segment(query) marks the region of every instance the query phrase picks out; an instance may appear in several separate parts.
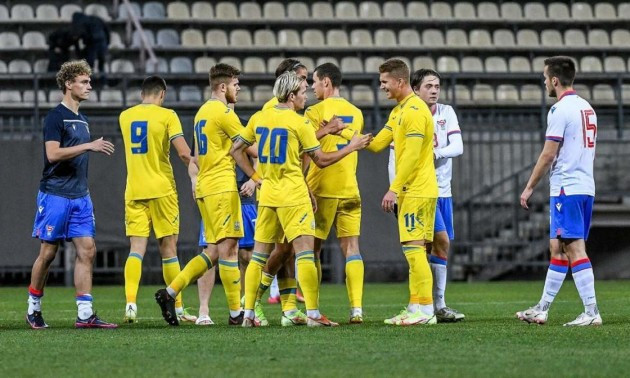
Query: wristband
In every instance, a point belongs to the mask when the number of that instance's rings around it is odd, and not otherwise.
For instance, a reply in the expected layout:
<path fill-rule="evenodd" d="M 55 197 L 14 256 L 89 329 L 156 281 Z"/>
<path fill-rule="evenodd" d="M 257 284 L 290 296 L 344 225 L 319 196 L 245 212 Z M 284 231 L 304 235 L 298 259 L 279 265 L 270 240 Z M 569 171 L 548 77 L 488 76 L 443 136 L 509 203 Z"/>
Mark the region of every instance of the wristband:
<path fill-rule="evenodd" d="M 257 182 L 261 180 L 260 176 L 256 173 L 258 172 L 254 172 L 250 177 L 253 181 Z"/>

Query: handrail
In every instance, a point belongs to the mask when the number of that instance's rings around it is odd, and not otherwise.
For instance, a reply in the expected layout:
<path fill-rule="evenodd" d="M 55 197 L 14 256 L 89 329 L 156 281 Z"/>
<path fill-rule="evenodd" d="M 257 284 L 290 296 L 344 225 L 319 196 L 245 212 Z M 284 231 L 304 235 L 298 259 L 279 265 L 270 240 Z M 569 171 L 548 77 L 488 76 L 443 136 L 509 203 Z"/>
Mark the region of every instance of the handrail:
<path fill-rule="evenodd" d="M 144 32 L 144 30 L 137 16 L 134 12 L 130 4 L 129 0 L 122 0 L 124 5 L 127 9 L 128 20 L 132 20 L 131 21 L 140 35 L 140 38 L 143 50 L 141 51 L 146 51 L 149 56 L 148 63 L 154 66 L 152 67 L 155 69 L 158 63 L 158 61 L 152 46 L 150 44 Z M 141 61 L 144 61 L 142 54 L 141 56 Z"/>
<path fill-rule="evenodd" d="M 504 177 L 490 184 L 486 185 L 478 192 L 474 193 L 464 200 L 460 202 L 458 201 L 461 207 L 467 206 L 472 203 L 473 200 L 488 194 L 490 192 L 489 188 L 497 187 L 505 183 L 513 180 L 518 177 L 525 172 L 530 170 L 534 167 L 536 163 L 531 163 L 527 165 L 519 170 Z"/>

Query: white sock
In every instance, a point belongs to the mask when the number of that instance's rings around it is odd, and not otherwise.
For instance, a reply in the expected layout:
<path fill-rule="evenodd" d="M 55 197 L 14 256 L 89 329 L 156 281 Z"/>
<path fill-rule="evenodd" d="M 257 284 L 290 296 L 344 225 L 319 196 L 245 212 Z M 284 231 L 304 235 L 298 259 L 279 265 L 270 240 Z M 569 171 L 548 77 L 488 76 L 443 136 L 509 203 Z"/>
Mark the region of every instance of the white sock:
<path fill-rule="evenodd" d="M 420 309 L 423 313 L 427 315 L 432 316 L 434 315 L 434 304 L 429 304 L 431 305 L 420 305 Z"/>
<path fill-rule="evenodd" d="M 167 287 L 166 290 L 169 295 L 174 299 L 177 297 L 177 294 L 175 290 L 169 287 Z"/>
<path fill-rule="evenodd" d="M 183 307 L 176 307 L 176 314 L 179 315 L 183 315 L 184 311 Z"/>
<path fill-rule="evenodd" d="M 590 262 L 587 258 L 579 260 L 572 264 L 572 275 L 578 292 L 583 302 L 587 314 L 592 316 L 597 315 L 598 311 L 596 304 L 596 299 L 594 285 L 594 279 L 593 270 Z"/>
<path fill-rule="evenodd" d="M 568 261 L 552 259 L 546 276 L 542 297 L 538 305 L 543 311 L 547 311 L 561 288 L 566 276 L 568 269 Z"/>
<path fill-rule="evenodd" d="M 42 312 L 41 311 L 41 297 L 37 297 L 35 296 L 29 295 L 27 300 L 28 306 L 28 314 L 31 315 L 36 311 Z"/>
<path fill-rule="evenodd" d="M 241 310 L 229 310 L 230 316 L 230 317 L 234 318 L 239 316 L 241 312 Z M 252 311 L 253 313 L 253 310 Z"/>
<path fill-rule="evenodd" d="M 280 295 L 277 279 L 277 275 L 276 277 L 275 275 L 271 285 L 269 289 L 270 291 L 270 297 L 279 297 Z"/>
<path fill-rule="evenodd" d="M 430 254 L 430 265 L 433 275 L 433 295 L 434 307 L 438 310 L 442 308 L 446 307 L 445 300 L 445 291 L 447 276 L 447 260 Z"/>
<path fill-rule="evenodd" d="M 299 310 L 295 309 L 291 309 L 293 310 L 285 311 L 284 310 L 283 314 L 288 317 L 292 316 Z"/>
<path fill-rule="evenodd" d="M 78 315 L 79 319 L 85 320 L 93 315 L 92 302 L 92 296 L 89 294 L 81 294 L 76 297 L 76 303 L 78 307 Z"/>
<path fill-rule="evenodd" d="M 418 304 L 410 304 L 412 303 L 408 304 L 407 309 L 408 312 L 413 313 L 418 312 L 416 311 L 420 310 L 420 305 Z"/>
<path fill-rule="evenodd" d="M 317 319 L 321 318 L 321 315 L 318 309 L 314 310 L 307 310 L 307 315 L 308 317 L 313 319 Z"/>
<path fill-rule="evenodd" d="M 255 316 L 254 310 L 244 310 L 244 318 L 253 319 Z"/>
<path fill-rule="evenodd" d="M 352 306 L 351 311 L 352 316 L 358 315 L 362 315 L 362 308 L 360 307 L 353 307 Z"/>

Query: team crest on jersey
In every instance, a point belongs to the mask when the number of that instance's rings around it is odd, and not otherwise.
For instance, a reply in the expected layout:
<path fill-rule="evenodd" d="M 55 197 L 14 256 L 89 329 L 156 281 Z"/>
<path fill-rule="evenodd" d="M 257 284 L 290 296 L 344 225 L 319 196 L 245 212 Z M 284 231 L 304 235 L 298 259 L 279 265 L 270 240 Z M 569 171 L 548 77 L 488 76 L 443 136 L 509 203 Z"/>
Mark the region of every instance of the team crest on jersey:
<path fill-rule="evenodd" d="M 51 225 L 46 225 L 47 236 L 49 237 L 52 236 L 52 232 L 53 232 L 55 227 Z"/>
<path fill-rule="evenodd" d="M 557 203 L 556 206 L 557 211 L 560 212 L 561 210 L 562 205 L 561 203 Z"/>
<path fill-rule="evenodd" d="M 234 224 L 234 230 L 236 231 L 240 231 L 241 227 L 240 223 L 239 221 L 235 221 Z"/>
<path fill-rule="evenodd" d="M 445 129 L 446 121 L 445 119 L 440 119 L 442 120 L 438 120 L 437 123 L 443 131 Z"/>
<path fill-rule="evenodd" d="M 315 225 L 315 220 L 312 220 L 311 223 L 311 229 L 314 230 L 315 230 L 316 224 Z"/>
<path fill-rule="evenodd" d="M 44 208 L 44 206 L 39 206 L 38 211 L 40 214 L 43 212 Z"/>

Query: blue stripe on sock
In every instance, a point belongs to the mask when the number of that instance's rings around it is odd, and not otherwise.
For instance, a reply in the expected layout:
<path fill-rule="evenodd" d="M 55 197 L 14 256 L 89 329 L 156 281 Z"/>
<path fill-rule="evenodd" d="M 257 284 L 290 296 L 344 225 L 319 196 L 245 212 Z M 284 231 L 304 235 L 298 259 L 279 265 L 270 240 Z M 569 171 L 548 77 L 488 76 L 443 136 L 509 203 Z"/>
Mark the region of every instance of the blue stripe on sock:
<path fill-rule="evenodd" d="M 568 271 L 568 267 L 559 265 L 550 264 L 549 269 L 553 271 L 566 274 Z"/>
<path fill-rule="evenodd" d="M 206 263 L 208 267 L 208 269 L 210 269 L 214 266 L 213 265 L 210 259 L 206 254 L 202 252 L 202 253 L 199 254 L 204 260 Z"/>
<path fill-rule="evenodd" d="M 592 269 L 592 266 L 590 262 L 586 262 L 572 267 L 572 272 L 575 273 L 587 269 Z"/>
<path fill-rule="evenodd" d="M 218 261 L 219 265 L 227 266 L 232 267 L 238 267 L 238 261 L 234 261 L 224 260 L 219 259 Z"/>
<path fill-rule="evenodd" d="M 93 299 L 91 295 L 89 294 L 84 294 L 82 295 L 76 296 L 76 300 L 79 301 L 90 301 L 90 303 Z"/>
<path fill-rule="evenodd" d="M 415 246 L 402 246 L 402 250 L 406 255 L 406 253 L 420 251 L 421 246 L 417 246 L 413 245 Z"/>
<path fill-rule="evenodd" d="M 296 258 L 298 259 L 303 256 L 305 257 L 311 255 L 315 256 L 314 255 L 314 252 L 311 250 L 307 250 L 305 251 L 301 251 L 303 252 L 296 253 Z"/>
<path fill-rule="evenodd" d="M 263 266 L 266 264 L 266 260 L 262 260 L 254 256 L 252 256 L 251 260 L 258 263 Z"/>
<path fill-rule="evenodd" d="M 298 291 L 297 290 L 296 288 L 285 288 L 287 289 L 283 289 L 279 290 L 279 291 L 281 295 L 294 294 Z"/>
<path fill-rule="evenodd" d="M 137 253 L 133 252 L 132 251 L 129 255 L 130 259 L 132 257 L 139 259 L 141 261 L 143 260 L 143 256 Z"/>
<path fill-rule="evenodd" d="M 260 253 L 256 252 L 253 252 L 252 255 L 252 257 L 255 257 L 262 261 L 266 262 L 268 259 L 269 255 L 267 254 Z"/>
<path fill-rule="evenodd" d="M 178 257 L 171 257 L 173 258 L 162 259 L 162 264 L 166 264 L 177 263 L 179 262 Z"/>
<path fill-rule="evenodd" d="M 447 264 L 447 260 L 433 255 L 430 255 L 429 259 L 430 263 L 438 264 L 446 266 Z"/>
<path fill-rule="evenodd" d="M 347 257 L 346 259 L 346 263 L 357 260 L 362 260 L 362 256 L 359 254 L 360 255 L 355 255 Z"/>

